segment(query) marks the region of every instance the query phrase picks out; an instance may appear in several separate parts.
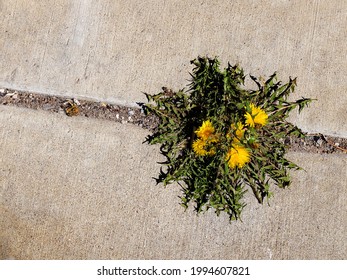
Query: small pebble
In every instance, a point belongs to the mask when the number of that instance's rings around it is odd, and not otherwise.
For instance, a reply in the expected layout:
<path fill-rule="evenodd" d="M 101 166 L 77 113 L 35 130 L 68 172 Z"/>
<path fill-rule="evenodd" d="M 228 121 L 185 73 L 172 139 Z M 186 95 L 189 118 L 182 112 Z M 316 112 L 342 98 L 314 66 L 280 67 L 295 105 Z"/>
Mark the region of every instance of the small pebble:
<path fill-rule="evenodd" d="M 339 145 L 340 144 L 336 142 L 334 145 L 338 147 Z"/>
<path fill-rule="evenodd" d="M 75 104 L 79 106 L 80 104 L 80 102 L 76 99 L 74 97 L 73 101 Z"/>
<path fill-rule="evenodd" d="M 3 94 L 7 91 L 6 90 L 5 88 L 0 88 L 0 93 Z"/>
<path fill-rule="evenodd" d="M 42 107 L 43 110 L 50 110 L 55 108 L 55 106 L 50 104 L 44 104 Z"/>
<path fill-rule="evenodd" d="M 316 142 L 316 146 L 321 146 L 323 142 L 323 140 L 322 139 L 318 139 Z"/>
<path fill-rule="evenodd" d="M 119 114 L 116 114 L 116 119 L 119 119 Z"/>
<path fill-rule="evenodd" d="M 131 110 L 127 113 L 131 116 L 134 115 L 134 111 L 132 110 Z"/>

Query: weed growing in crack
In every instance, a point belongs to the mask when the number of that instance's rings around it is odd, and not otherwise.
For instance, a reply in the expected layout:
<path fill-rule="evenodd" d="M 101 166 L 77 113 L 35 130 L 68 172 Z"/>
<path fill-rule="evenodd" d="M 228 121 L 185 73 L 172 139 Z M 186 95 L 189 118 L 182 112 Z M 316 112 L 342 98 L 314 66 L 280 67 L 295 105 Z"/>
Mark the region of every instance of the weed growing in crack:
<path fill-rule="evenodd" d="M 287 188 L 290 184 L 289 169 L 300 169 L 300 167 L 285 158 L 286 146 L 283 140 L 288 135 L 305 137 L 300 129 L 286 120 L 292 110 L 298 106 L 299 112 L 313 100 L 308 98 L 302 98 L 293 102 L 286 101 L 288 96 L 296 87 L 296 79 L 289 78 L 289 82 L 283 85 L 277 78 L 275 73 L 265 81 L 249 75 L 258 88 L 254 90 L 247 90 L 243 87 L 245 76 L 242 67 L 229 65 L 223 70 L 219 69 L 220 64 L 217 58 L 200 57 L 190 62 L 195 66 L 191 75 L 191 82 L 187 91 L 183 90 L 176 92 L 166 90 L 154 95 L 145 93 L 148 103 L 142 105 L 146 114 L 155 114 L 160 122 L 155 132 L 145 139 L 150 144 L 160 144 L 160 151 L 166 158 L 156 181 L 165 185 L 176 182 L 182 187 L 182 206 L 187 207 L 192 201 L 198 213 L 213 208 L 218 216 L 223 211 L 229 215 L 230 220 L 239 219 L 244 206 L 243 197 L 248 187 L 252 190 L 258 202 L 263 203 L 264 199 L 273 196 L 269 186 L 273 183 L 280 188 Z"/>

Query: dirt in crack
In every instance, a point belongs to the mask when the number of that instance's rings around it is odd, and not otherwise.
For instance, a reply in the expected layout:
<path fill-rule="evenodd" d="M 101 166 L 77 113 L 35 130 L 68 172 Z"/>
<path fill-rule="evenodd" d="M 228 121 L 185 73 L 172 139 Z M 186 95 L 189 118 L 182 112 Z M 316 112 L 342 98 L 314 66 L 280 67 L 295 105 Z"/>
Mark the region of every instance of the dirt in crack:
<path fill-rule="evenodd" d="M 54 96 L 22 91 L 6 89 L 0 89 L 0 105 L 12 105 L 38 110 L 42 110 L 54 113 L 58 113 L 70 115 L 67 109 L 71 108 L 71 105 L 75 105 L 78 109 L 78 111 L 70 116 L 79 116 L 107 120 L 122 123 L 131 123 L 147 129 L 153 129 L 157 124 L 158 120 L 153 116 L 145 116 L 141 109 L 93 101 L 76 99 L 62 96 Z"/>
<path fill-rule="evenodd" d="M 86 100 L 79 100 L 72 98 L 61 96 L 54 96 L 22 91 L 7 89 L 0 89 L 0 105 L 10 105 L 51 112 L 56 113 L 66 114 L 72 110 L 66 110 L 75 105 L 78 109 L 73 115 L 83 116 L 83 117 L 100 119 L 124 123 L 130 123 L 152 131 L 158 126 L 158 119 L 152 115 L 146 116 L 141 109 L 137 108 Z M 288 137 L 283 140 L 289 147 L 291 151 L 295 151 L 315 153 L 347 153 L 347 139 L 343 138 L 328 136 L 320 134 L 307 134 L 305 138 L 301 139 L 294 137 Z"/>

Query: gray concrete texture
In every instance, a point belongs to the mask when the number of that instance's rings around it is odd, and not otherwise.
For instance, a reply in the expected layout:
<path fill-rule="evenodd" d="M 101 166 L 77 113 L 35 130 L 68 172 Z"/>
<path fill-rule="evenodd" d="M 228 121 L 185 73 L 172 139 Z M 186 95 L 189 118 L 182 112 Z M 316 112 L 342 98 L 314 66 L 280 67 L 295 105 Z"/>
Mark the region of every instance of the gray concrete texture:
<path fill-rule="evenodd" d="M 0 159 L 0 258 L 31 259 L 347 259 L 346 217 L 347 209 L 346 180 L 347 176 L 346 170 L 347 158 L 343 155 L 327 155 L 290 153 L 288 157 L 300 165 L 307 171 L 293 172 L 293 187 L 288 190 L 276 191 L 270 207 L 259 205 L 251 194 L 245 198 L 249 205 L 244 210 L 243 221 L 230 224 L 226 215 L 216 216 L 213 211 L 197 216 L 191 207 L 185 212 L 178 197 L 180 193 L 178 186 L 172 184 L 166 188 L 156 186 L 152 176 L 158 175 L 159 165 L 155 162 L 162 159 L 156 146 L 141 144 L 147 132 L 143 129 L 111 122 L 87 119 L 82 117 L 68 118 L 63 115 L 12 107 L 1 107 L 0 122 L 0 145 L 2 152 Z"/>
<path fill-rule="evenodd" d="M 345 75 L 347 68 L 346 52 L 347 24 L 347 0 L 322 1 L 280 0 L 262 1 L 240 0 L 193 0 L 189 1 L 181 0 L 170 1 L 156 0 L 142 1 L 86 0 L 82 1 L 64 0 L 29 1 L 25 0 L 1 0 L 0 5 L 0 16 L 2 23 L 0 27 L 0 86 L 48 93 L 90 98 L 118 103 L 132 104 L 138 101 L 145 101 L 141 92 L 158 93 L 162 85 L 178 89 L 186 86 L 191 68 L 189 61 L 199 55 L 219 56 L 223 62 L 240 63 L 247 73 L 266 76 L 278 71 L 280 79 L 284 81 L 290 76 L 298 76 L 297 94 L 293 98 L 304 96 L 319 99 L 301 115 L 292 119 L 306 131 L 347 137 L 346 111 L 347 105 L 347 82 Z"/>
<path fill-rule="evenodd" d="M 290 190 L 276 191 L 270 207 L 258 205 L 251 195 L 245 197 L 248 204 L 242 222 L 229 223 L 225 214 L 217 218 L 212 211 L 198 216 L 189 208 L 185 213 L 179 204 L 179 189 L 175 184 L 163 189 L 150 178 L 158 174 L 160 155 L 157 147 L 141 144 L 148 132 L 134 126 L 78 117 L 71 118 L 58 114 L 1 106 L 0 113 L 0 258 L 31 259 L 347 259 L 347 237 L 346 156 L 342 154 L 323 155 L 291 152 L 288 156 L 307 171 L 293 172 L 293 184 Z M 126 104 L 145 100 L 141 92 L 157 93 L 162 85 L 180 89 L 188 83 L 191 59 L 199 55 L 218 55 L 222 61 L 239 62 L 247 72 L 256 75 L 270 75 L 276 70 L 284 81 L 289 75 L 298 77 L 298 89 L 293 98 L 308 97 L 319 99 L 299 116 L 294 114 L 291 120 L 307 131 L 347 137 L 346 114 L 346 69 L 347 1 L 339 1 L 221 1 L 136 1 L 52 1 L 1 0 L 0 5 L 0 87 L 4 87 Z"/>

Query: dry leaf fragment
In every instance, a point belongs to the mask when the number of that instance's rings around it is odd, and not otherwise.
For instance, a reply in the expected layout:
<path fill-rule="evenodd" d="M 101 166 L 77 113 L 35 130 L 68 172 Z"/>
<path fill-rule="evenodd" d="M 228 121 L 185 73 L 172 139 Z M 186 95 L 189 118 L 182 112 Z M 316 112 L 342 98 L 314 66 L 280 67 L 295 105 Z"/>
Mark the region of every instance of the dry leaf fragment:
<path fill-rule="evenodd" d="M 77 104 L 70 100 L 68 100 L 68 101 L 64 103 L 66 107 L 64 108 L 66 115 L 71 117 L 74 116 L 78 115 L 79 113 L 79 109 L 77 105 Z"/>

